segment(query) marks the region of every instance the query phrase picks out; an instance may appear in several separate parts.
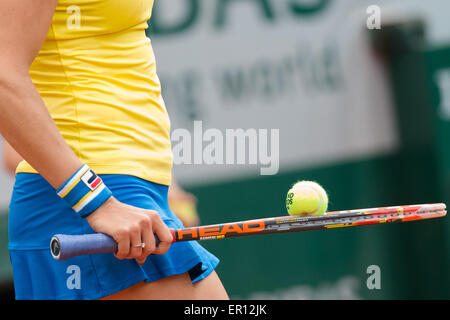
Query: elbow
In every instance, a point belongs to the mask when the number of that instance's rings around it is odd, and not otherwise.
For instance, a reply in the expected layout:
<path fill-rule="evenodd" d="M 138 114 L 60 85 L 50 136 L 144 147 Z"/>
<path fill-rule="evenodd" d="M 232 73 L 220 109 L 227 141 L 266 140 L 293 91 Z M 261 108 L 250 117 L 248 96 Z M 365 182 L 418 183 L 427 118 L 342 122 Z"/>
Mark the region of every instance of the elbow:
<path fill-rule="evenodd" d="M 2 155 L 2 165 L 4 170 L 8 173 L 12 175 L 14 175 L 17 167 L 20 162 L 22 161 L 22 157 L 10 146 L 5 141 L 4 143 Z"/>
<path fill-rule="evenodd" d="M 11 163 L 4 160 L 3 163 L 3 168 L 5 172 L 11 175 L 15 175 L 15 170 L 16 172 L 17 165 Z"/>
<path fill-rule="evenodd" d="M 1 63 L 1 58 L 0 61 L 0 97 L 5 94 L 13 92 L 21 87 L 26 82 L 31 80 L 28 69 L 24 68 L 15 67 L 12 65 L 6 65 L 5 63 Z"/>

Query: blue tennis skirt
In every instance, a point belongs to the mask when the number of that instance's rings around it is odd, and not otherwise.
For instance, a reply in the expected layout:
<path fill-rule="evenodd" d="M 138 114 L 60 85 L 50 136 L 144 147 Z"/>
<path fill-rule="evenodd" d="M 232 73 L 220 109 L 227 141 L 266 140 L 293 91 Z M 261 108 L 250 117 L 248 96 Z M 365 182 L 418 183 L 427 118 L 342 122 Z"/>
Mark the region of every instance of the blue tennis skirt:
<path fill-rule="evenodd" d="M 219 263 L 218 259 L 195 241 L 174 243 L 165 255 L 150 255 L 144 265 L 140 266 L 134 259 L 119 260 L 111 253 L 80 256 L 61 261 L 54 260 L 49 249 L 51 237 L 55 234 L 83 234 L 95 233 L 85 219 L 81 218 L 61 199 L 57 195 L 54 188 L 38 174 L 26 173 L 18 173 L 16 179 L 9 210 L 9 250 L 12 267 L 16 299 L 38 299 L 42 300 L 57 299 L 98 299 L 115 293 L 142 281 L 151 282 L 173 275 L 188 273 L 193 283 L 207 277 Z M 157 211 L 168 227 L 176 229 L 182 228 L 182 223 L 170 209 L 167 200 L 168 187 L 154 183 L 130 175 L 100 175 L 115 197 L 121 202 L 138 207 Z"/>

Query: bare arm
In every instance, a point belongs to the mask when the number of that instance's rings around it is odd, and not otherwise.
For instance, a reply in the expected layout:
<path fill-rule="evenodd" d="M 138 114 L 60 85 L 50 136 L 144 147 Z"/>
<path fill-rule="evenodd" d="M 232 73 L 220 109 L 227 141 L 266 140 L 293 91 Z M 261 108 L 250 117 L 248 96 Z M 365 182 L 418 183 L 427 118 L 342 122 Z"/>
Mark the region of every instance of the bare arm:
<path fill-rule="evenodd" d="M 39 51 L 46 37 L 58 0 L 0 0 L 0 42 L 2 46 L 0 52 L 0 132 L 13 148 L 56 189 L 58 188 L 80 168 L 82 164 L 60 134 L 37 90 L 31 80 L 28 70 Z M 115 255 L 120 259 L 130 259 L 135 258 L 142 263 L 150 253 L 162 254 L 167 251 L 172 240 L 171 234 L 156 212 L 133 207 L 121 203 L 111 197 L 86 219 L 95 231 L 111 235 L 118 243 L 118 251 Z M 158 234 L 162 244 L 156 249 L 154 233 Z M 131 245 L 146 242 L 145 248 L 131 247 Z"/>
<path fill-rule="evenodd" d="M 22 158 L 7 142 L 3 142 L 3 165 L 6 171 L 11 174 L 14 175 L 17 166 L 22 159 Z"/>
<path fill-rule="evenodd" d="M 2 46 L 0 53 L 0 115 L 0 129 L 3 136 L 19 154 L 29 162 L 53 187 L 57 188 L 63 184 L 82 164 L 64 140 L 60 134 L 37 90 L 33 84 L 29 75 L 28 70 L 43 42 L 48 31 L 57 2 L 57 0 L 1 0 L 0 5 L 0 42 Z M 38 134 L 40 139 L 35 139 Z"/>

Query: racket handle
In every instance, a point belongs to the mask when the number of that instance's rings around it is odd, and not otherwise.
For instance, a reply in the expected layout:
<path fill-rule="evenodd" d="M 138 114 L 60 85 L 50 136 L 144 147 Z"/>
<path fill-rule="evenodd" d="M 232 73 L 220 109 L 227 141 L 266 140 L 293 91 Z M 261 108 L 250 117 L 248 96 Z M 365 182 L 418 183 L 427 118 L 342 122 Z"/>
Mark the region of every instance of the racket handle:
<path fill-rule="evenodd" d="M 58 234 L 53 236 L 50 243 L 50 250 L 54 259 L 59 260 L 64 260 L 75 256 L 91 254 L 106 253 L 114 253 L 117 249 L 117 244 L 112 237 L 101 233 L 93 233 L 95 234 L 73 235 Z M 157 236 L 155 234 L 156 246 L 158 246 L 160 242 Z"/>

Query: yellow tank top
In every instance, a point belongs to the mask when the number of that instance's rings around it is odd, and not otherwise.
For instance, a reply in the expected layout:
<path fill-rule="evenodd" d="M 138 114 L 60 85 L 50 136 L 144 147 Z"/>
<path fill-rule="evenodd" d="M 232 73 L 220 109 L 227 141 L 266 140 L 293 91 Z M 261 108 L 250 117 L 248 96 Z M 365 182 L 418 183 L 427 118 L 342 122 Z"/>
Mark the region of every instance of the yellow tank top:
<path fill-rule="evenodd" d="M 59 0 L 47 37 L 38 55 L 30 68 L 30 75 L 63 137 L 83 163 L 88 164 L 97 174 L 129 174 L 157 183 L 169 185 L 171 178 L 172 156 L 170 138 L 170 123 L 164 102 L 161 96 L 161 87 L 156 72 L 155 59 L 150 39 L 146 37 L 145 30 L 152 11 L 153 0 Z M 17 172 L 36 172 L 29 164 L 24 161 L 18 165 Z M 38 132 L 36 142 L 39 143 Z"/>

